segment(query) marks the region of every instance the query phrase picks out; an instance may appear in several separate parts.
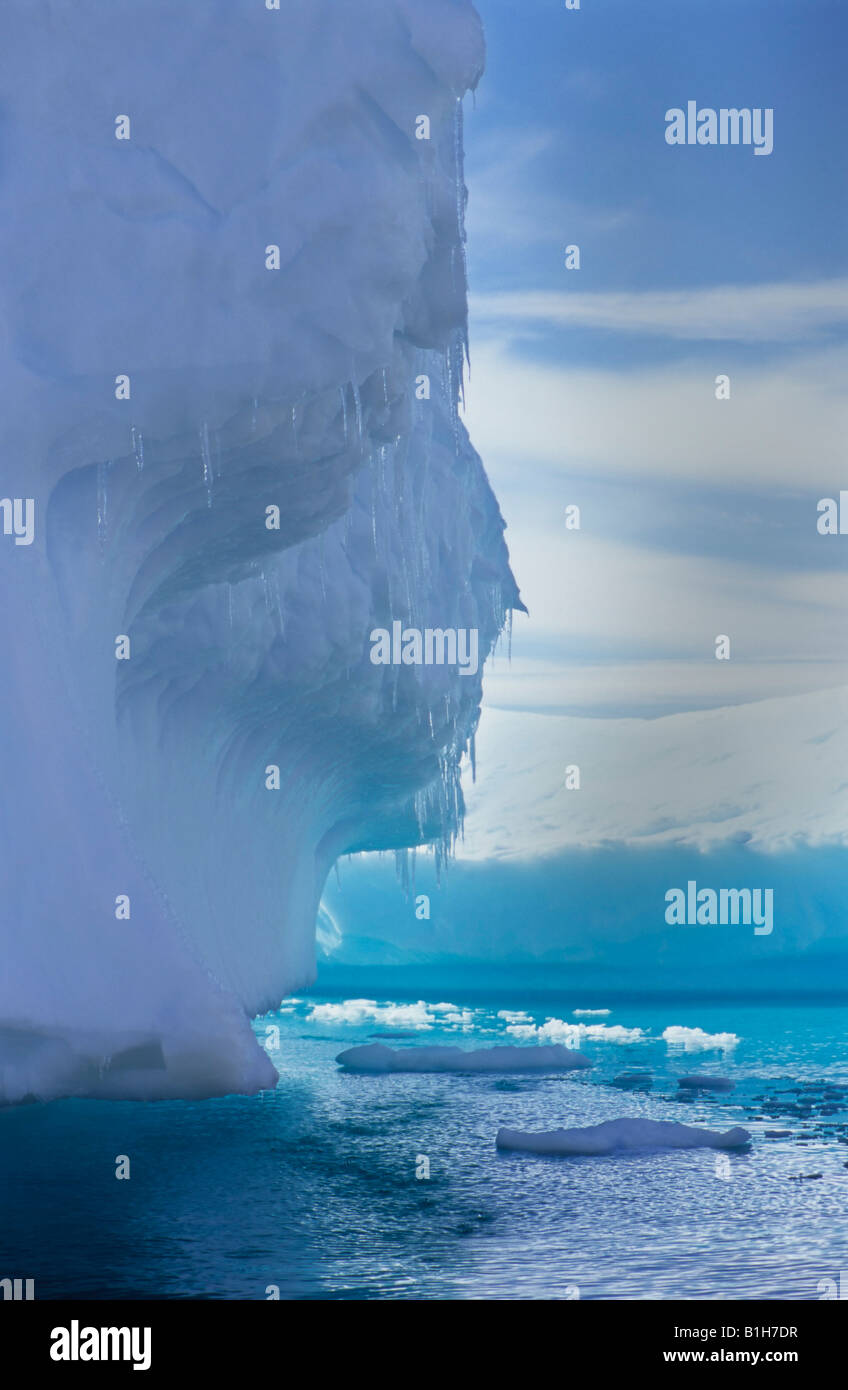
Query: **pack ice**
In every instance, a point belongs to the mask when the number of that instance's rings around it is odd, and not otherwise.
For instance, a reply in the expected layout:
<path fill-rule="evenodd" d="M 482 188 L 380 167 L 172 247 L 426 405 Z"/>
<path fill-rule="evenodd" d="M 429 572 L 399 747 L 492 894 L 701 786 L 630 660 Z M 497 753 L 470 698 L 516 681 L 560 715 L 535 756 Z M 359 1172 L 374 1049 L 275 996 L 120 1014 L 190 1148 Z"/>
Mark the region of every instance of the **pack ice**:
<path fill-rule="evenodd" d="M 33 544 L 0 536 L 2 959 L 0 978 L 0 1099 L 78 1094 L 152 1097 L 260 1090 L 277 1079 L 248 1022 L 313 977 L 316 911 L 329 867 L 345 852 L 451 842 L 463 809 L 456 766 L 478 720 L 481 680 L 446 666 L 373 666 L 368 633 L 398 621 L 416 628 L 478 629 L 482 663 L 517 599 L 497 504 L 459 417 L 466 320 L 461 100 L 484 63 L 480 25 L 470 0 L 330 0 L 272 10 L 247 0 L 55 0 L 48 6 L 5 0 L 0 61 L 3 95 L 0 468 L 4 496 L 34 500 Z"/>

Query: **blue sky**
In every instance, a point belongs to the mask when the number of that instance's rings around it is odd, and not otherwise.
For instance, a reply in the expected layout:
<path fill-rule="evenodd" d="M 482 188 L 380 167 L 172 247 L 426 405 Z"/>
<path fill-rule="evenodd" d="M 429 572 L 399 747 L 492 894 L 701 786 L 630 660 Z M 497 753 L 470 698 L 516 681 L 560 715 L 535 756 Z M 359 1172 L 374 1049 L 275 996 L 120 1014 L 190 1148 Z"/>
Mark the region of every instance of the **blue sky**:
<path fill-rule="evenodd" d="M 477 0 L 487 33 L 488 66 L 469 125 L 468 173 L 471 184 L 499 162 L 516 164 L 502 193 L 510 227 L 525 226 L 504 257 L 499 229 L 479 227 L 469 250 L 477 291 L 551 286 L 558 281 L 563 234 L 586 244 L 581 290 L 709 285 L 721 280 L 749 283 L 844 274 L 848 255 L 848 184 L 837 175 L 844 161 L 845 102 L 844 75 L 848 20 L 844 5 L 813 0 L 650 0 L 584 0 L 580 12 L 566 12 L 560 0 Z M 671 149 L 664 144 L 664 111 L 691 98 L 709 106 L 769 106 L 775 109 L 775 150 L 768 158 L 733 148 Z"/>
<path fill-rule="evenodd" d="M 531 617 L 517 619 L 513 664 L 497 663 L 486 694 L 492 705 L 590 714 L 659 714 L 829 687 L 848 681 L 848 600 L 844 540 L 816 534 L 817 500 L 847 486 L 845 381 L 848 368 L 848 211 L 843 148 L 848 11 L 829 0 L 584 1 L 578 13 L 556 0 L 477 0 L 487 33 L 488 69 L 466 119 L 472 373 L 467 420 L 509 522 L 508 540 Z M 757 157 L 750 147 L 671 147 L 665 143 L 665 111 L 693 99 L 701 106 L 773 107 L 774 153 Z M 721 632 L 732 636 L 731 663 L 716 663 L 713 640 Z M 569 502 L 581 506 L 581 533 L 566 533 L 562 513 Z M 566 272 L 562 252 L 569 242 L 581 245 L 582 269 Z M 731 376 L 731 400 L 715 401 L 715 376 Z"/>

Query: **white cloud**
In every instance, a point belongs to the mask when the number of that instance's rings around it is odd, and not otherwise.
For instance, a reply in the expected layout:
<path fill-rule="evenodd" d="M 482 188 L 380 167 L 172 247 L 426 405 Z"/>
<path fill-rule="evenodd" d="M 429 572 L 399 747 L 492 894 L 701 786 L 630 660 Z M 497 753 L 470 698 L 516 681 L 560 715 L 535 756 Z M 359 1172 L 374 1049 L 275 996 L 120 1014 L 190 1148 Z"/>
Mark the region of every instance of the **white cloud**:
<path fill-rule="evenodd" d="M 748 342 L 792 342 L 816 337 L 825 330 L 848 324 L 848 278 L 839 278 L 826 281 L 713 286 L 706 288 L 630 292 L 524 291 L 484 294 L 471 297 L 471 310 L 476 322 L 527 327 L 540 324 L 558 328 L 591 328 L 627 334 L 657 335 L 679 339 Z"/>
<path fill-rule="evenodd" d="M 636 661 L 608 663 L 526 660 L 518 656 L 507 666 L 506 661 L 487 667 L 484 688 L 484 707 L 494 710 L 563 711 L 591 711 L 594 717 L 631 714 L 642 716 L 747 703 L 767 698 L 796 695 L 848 684 L 848 659 L 833 663 L 802 663 L 676 662 L 672 660 Z"/>
<path fill-rule="evenodd" d="M 633 215 L 627 207 L 590 206 L 550 191 L 551 183 L 542 160 L 562 150 L 564 132 L 540 128 L 528 128 L 516 133 L 499 131 L 488 138 L 469 140 L 466 171 L 470 188 L 467 222 L 471 255 L 484 254 L 487 248 L 497 249 L 500 262 L 505 243 L 519 249 L 562 241 L 562 227 L 579 225 L 583 234 L 601 234 L 631 224 Z M 592 79 L 587 73 L 583 84 L 591 84 Z"/>
<path fill-rule="evenodd" d="M 719 634 L 730 635 L 733 660 L 842 660 L 848 650 L 848 571 L 787 572 L 778 563 L 750 565 L 719 558 L 655 551 L 566 530 L 562 519 L 554 515 L 552 526 L 540 523 L 522 534 L 511 554 L 531 616 L 517 628 L 519 634 L 529 628 L 537 636 L 558 635 L 588 643 L 602 641 L 610 651 L 708 661 L 714 659 L 714 639 Z M 810 526 L 815 530 L 815 503 L 810 509 Z M 822 549 L 830 538 L 819 538 Z"/>
<path fill-rule="evenodd" d="M 466 419 L 506 515 L 511 559 L 531 618 L 517 618 L 511 665 L 500 659 L 487 667 L 486 702 L 504 708 L 530 708 L 665 709 L 730 703 L 835 686 L 848 676 L 848 573 L 825 568 L 842 540 L 817 536 L 817 501 L 848 484 L 844 453 L 848 430 L 848 350 L 835 348 L 769 366 L 731 368 L 732 400 L 715 401 L 713 372 L 728 366 L 719 353 L 709 368 L 688 362 L 671 369 L 581 369 L 528 362 L 502 344 L 489 342 L 475 352 Z M 654 535 L 663 524 L 663 483 L 673 485 L 677 502 L 687 489 L 722 489 L 732 509 L 734 491 L 779 499 L 794 539 L 821 546 L 821 568 L 814 572 L 785 567 L 777 537 L 769 543 L 765 531 L 751 563 L 686 553 L 704 547 L 696 508 L 675 512 L 669 500 L 669 527 L 687 518 L 694 533 L 675 534 L 668 550 L 640 543 L 638 520 L 630 539 L 603 538 L 592 530 L 592 512 L 584 506 L 582 531 L 565 531 L 564 506 L 583 502 L 584 479 L 591 480 L 595 507 L 604 505 L 596 485 L 604 480 L 620 483 L 626 477 L 653 482 Z M 726 632 L 732 639 L 732 662 L 713 660 L 714 638 Z M 554 652 L 560 639 L 569 639 L 558 660 Z"/>
<path fill-rule="evenodd" d="M 505 1031 L 517 1038 L 529 1041 L 560 1043 L 571 1048 L 577 1048 L 586 1040 L 612 1043 L 621 1045 L 644 1041 L 646 1036 L 641 1028 L 626 1028 L 620 1025 L 595 1024 L 591 1025 L 571 1023 L 557 1018 L 549 1018 L 541 1025 L 509 1025 Z"/>
<path fill-rule="evenodd" d="M 848 349 L 835 348 L 760 367 L 734 361 L 718 350 L 710 362 L 646 368 L 579 368 L 527 361 L 503 342 L 474 340 L 466 419 L 473 441 L 482 455 L 499 494 L 520 478 L 522 488 L 531 487 L 540 464 L 567 477 L 590 471 L 594 477 L 636 476 L 737 489 L 756 487 L 831 496 L 845 477 L 845 441 L 848 436 Z M 731 400 L 715 400 L 715 375 L 731 374 Z"/>

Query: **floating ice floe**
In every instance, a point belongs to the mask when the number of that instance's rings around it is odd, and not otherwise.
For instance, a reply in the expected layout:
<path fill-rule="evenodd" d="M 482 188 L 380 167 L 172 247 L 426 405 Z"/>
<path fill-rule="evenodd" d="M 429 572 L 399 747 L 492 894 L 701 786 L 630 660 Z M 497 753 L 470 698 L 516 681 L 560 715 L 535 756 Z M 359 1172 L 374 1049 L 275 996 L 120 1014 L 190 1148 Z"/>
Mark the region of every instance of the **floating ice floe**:
<path fill-rule="evenodd" d="M 686 1052 L 705 1051 L 726 1051 L 735 1047 L 740 1040 L 737 1034 L 729 1032 L 711 1034 L 700 1028 L 693 1028 L 680 1025 L 666 1027 L 662 1034 L 662 1040 L 673 1046 L 682 1047 Z"/>
<path fill-rule="evenodd" d="M 381 1004 L 374 1000 L 352 999 L 337 1003 L 322 1003 L 314 1005 L 307 1016 L 307 1021 L 311 1023 L 361 1025 L 368 1022 L 376 1022 L 389 1028 L 424 1029 L 432 1027 L 436 1020 L 433 1016 L 435 1008 L 424 1001 L 406 1004 L 385 1003 Z"/>
<path fill-rule="evenodd" d="M 569 1047 L 578 1047 L 583 1040 L 627 1044 L 644 1041 L 645 1033 L 641 1028 L 628 1028 L 618 1025 L 573 1023 L 555 1018 L 548 1018 L 544 1024 L 517 1024 L 507 1026 L 506 1031 L 513 1036 L 526 1041 L 539 1040 L 561 1043 Z"/>
<path fill-rule="evenodd" d="M 539 1072 L 584 1069 L 591 1066 L 590 1060 L 578 1052 L 560 1045 L 526 1047 L 502 1046 L 476 1050 L 467 1050 L 451 1047 L 425 1047 L 394 1050 L 378 1043 L 351 1048 L 338 1055 L 337 1062 L 347 1070 L 374 1073 L 407 1072 Z"/>
<path fill-rule="evenodd" d="M 735 1082 L 725 1077 L 706 1075 L 691 1075 L 678 1078 L 678 1087 L 688 1090 L 709 1090 L 719 1092 L 731 1091 L 735 1086 Z"/>
<path fill-rule="evenodd" d="M 723 1133 L 687 1126 L 682 1123 L 634 1118 L 621 1118 L 589 1127 L 535 1132 L 523 1132 L 500 1128 L 496 1137 L 497 1149 L 548 1154 L 577 1155 L 603 1155 L 627 1151 L 644 1150 L 708 1148 L 725 1150 L 743 1148 L 750 1140 L 750 1134 L 738 1125 Z"/>

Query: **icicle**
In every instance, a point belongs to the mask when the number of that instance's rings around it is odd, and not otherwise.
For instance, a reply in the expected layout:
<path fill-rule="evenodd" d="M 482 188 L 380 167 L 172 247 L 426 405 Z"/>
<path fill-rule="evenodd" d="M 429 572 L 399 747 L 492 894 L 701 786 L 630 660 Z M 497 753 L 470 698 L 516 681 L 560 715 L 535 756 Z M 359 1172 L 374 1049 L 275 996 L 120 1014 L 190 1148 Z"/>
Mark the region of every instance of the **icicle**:
<path fill-rule="evenodd" d="M 459 413 L 459 403 L 464 401 L 462 377 L 462 357 L 460 348 L 458 365 L 456 360 L 458 344 L 455 340 L 445 348 L 443 368 L 443 377 L 446 383 L 445 389 L 451 422 L 456 454 L 460 456 L 462 449 L 462 437 Z"/>
<path fill-rule="evenodd" d="M 463 135 L 463 112 L 462 99 L 458 97 L 455 109 L 454 134 L 455 180 L 458 248 L 462 271 L 462 289 L 467 290 L 467 265 L 466 248 L 465 211 L 467 193 L 464 182 Z"/>
<path fill-rule="evenodd" d="M 395 850 L 395 865 L 396 875 L 404 892 L 406 898 L 409 899 L 410 882 L 409 859 L 407 849 L 403 848 Z"/>
<path fill-rule="evenodd" d="M 419 836 L 424 841 L 425 837 L 426 797 L 424 793 L 420 791 L 415 794 L 413 804 Z"/>
<path fill-rule="evenodd" d="M 282 599 L 280 592 L 279 577 L 279 573 L 275 569 L 274 576 L 274 592 L 276 607 L 276 611 L 279 623 L 280 634 L 281 638 L 285 633 L 285 622 Z"/>
<path fill-rule="evenodd" d="M 202 465 L 203 477 L 207 495 L 207 507 L 212 508 L 212 471 L 208 425 L 204 420 L 200 433 Z"/>
<path fill-rule="evenodd" d="M 98 538 L 101 552 L 105 544 L 108 516 L 108 474 L 111 464 L 111 460 L 107 462 L 101 462 L 97 464 L 97 518 Z"/>
<path fill-rule="evenodd" d="M 139 473 L 143 470 L 144 464 L 144 451 L 143 438 L 141 432 L 136 430 L 135 426 L 131 426 L 131 433 L 132 447 L 135 458 L 137 469 Z"/>
<path fill-rule="evenodd" d="M 276 575 L 273 583 L 264 567 L 259 572 L 262 584 L 264 605 L 266 614 L 272 621 L 275 617 L 281 622 L 282 618 L 279 594 L 276 584 Z"/>
<path fill-rule="evenodd" d="M 324 548 L 325 536 L 322 532 L 318 539 L 319 578 L 323 603 L 326 604 L 327 598 L 325 564 L 325 550 Z"/>
<path fill-rule="evenodd" d="M 457 232 L 461 245 L 465 240 L 464 214 L 465 210 L 465 193 L 463 175 L 463 109 L 461 97 L 456 99 L 454 121 L 454 143 Z"/>
<path fill-rule="evenodd" d="M 349 443 L 349 428 L 346 387 L 342 386 L 339 389 L 342 411 L 344 439 L 346 447 Z"/>
<path fill-rule="evenodd" d="M 378 553 L 377 511 L 377 504 L 376 491 L 372 475 L 371 484 L 371 528 L 375 557 Z"/>
<path fill-rule="evenodd" d="M 357 437 L 361 442 L 363 435 L 363 416 L 361 398 L 359 388 L 355 381 L 351 383 L 354 399 Z"/>

